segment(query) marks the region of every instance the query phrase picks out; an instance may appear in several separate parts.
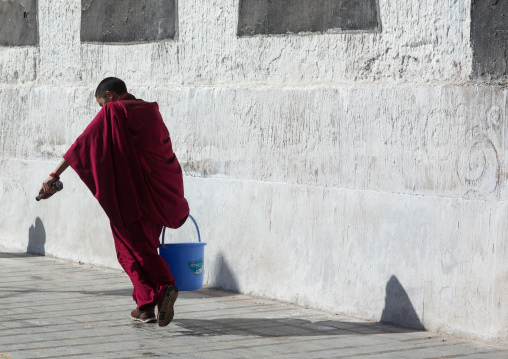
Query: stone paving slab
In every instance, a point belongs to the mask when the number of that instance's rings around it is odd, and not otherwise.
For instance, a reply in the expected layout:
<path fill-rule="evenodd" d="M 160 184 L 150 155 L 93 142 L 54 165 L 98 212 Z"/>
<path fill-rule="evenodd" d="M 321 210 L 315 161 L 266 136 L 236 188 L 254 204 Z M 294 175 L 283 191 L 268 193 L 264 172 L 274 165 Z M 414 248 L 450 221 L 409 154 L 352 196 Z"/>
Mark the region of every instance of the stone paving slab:
<path fill-rule="evenodd" d="M 469 342 L 428 332 L 403 329 L 378 323 L 364 321 L 268 300 L 207 288 L 196 292 L 181 292 L 175 307 L 175 318 L 168 327 L 160 328 L 154 324 L 143 324 L 129 320 L 130 312 L 135 306 L 131 297 L 131 284 L 124 272 L 74 263 L 54 258 L 7 252 L 0 250 L 0 352 L 12 359 L 57 358 L 187 358 L 191 359 L 284 358 L 355 358 L 425 359 L 436 358 L 508 359 L 508 349 Z"/>

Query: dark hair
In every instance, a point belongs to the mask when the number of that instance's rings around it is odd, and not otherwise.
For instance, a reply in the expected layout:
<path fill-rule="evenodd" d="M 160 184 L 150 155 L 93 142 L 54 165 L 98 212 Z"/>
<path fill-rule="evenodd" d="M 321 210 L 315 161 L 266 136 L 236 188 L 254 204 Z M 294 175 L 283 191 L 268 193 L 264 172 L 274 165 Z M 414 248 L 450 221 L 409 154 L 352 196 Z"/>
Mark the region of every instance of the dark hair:
<path fill-rule="evenodd" d="M 102 80 L 99 84 L 95 92 L 95 98 L 106 98 L 106 91 L 110 91 L 114 92 L 119 95 L 127 93 L 127 89 L 125 83 L 121 79 L 114 77 L 109 77 Z"/>

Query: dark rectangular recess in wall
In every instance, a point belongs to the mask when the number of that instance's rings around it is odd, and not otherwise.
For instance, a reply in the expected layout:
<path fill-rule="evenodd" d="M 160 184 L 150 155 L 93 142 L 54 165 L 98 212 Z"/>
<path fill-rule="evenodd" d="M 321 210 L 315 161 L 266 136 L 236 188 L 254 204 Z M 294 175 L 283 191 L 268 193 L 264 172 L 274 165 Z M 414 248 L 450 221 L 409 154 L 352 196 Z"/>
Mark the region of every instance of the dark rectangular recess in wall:
<path fill-rule="evenodd" d="M 262 34 L 292 34 L 305 32 L 348 31 L 379 31 L 380 27 L 377 0 L 358 0 L 354 1 L 348 0 L 240 0 L 240 6 L 237 36 L 248 36 Z"/>
<path fill-rule="evenodd" d="M 0 45 L 5 46 L 24 46 L 37 45 L 39 41 L 38 31 L 37 8 L 37 0 L 0 0 Z"/>
<path fill-rule="evenodd" d="M 82 0 L 81 29 L 81 41 L 96 42 L 132 42 L 151 41 L 167 39 L 174 39 L 176 32 L 177 18 L 177 7 L 176 0 L 148 0 L 144 1 L 132 0 L 115 1 L 111 0 Z"/>
<path fill-rule="evenodd" d="M 473 0 L 471 8 L 471 41 L 473 53 L 473 75 L 478 78 L 495 80 L 508 78 L 507 54 L 508 42 L 508 0 Z"/>

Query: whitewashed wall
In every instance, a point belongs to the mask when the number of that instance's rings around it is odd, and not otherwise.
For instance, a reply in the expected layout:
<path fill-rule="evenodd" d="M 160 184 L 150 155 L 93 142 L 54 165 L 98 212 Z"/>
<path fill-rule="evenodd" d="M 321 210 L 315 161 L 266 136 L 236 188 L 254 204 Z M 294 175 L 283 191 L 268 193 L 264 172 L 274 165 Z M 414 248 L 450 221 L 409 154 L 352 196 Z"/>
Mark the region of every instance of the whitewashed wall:
<path fill-rule="evenodd" d="M 80 2 L 39 0 L 40 47 L 0 47 L 0 245 L 25 250 L 31 232 L 44 237 L 45 254 L 108 266 L 117 266 L 108 221 L 91 195 L 72 170 L 64 174 L 65 191 L 48 201 L 38 203 L 33 200 L 42 182 L 99 109 L 92 95 L 97 83 L 107 75 L 123 78 L 135 96 L 159 103 L 185 174 L 186 193 L 207 245 L 205 263 L 207 284 L 378 321 L 386 307 L 386 285 L 394 275 L 403 286 L 421 322 L 426 328 L 483 340 L 508 343 L 508 263 L 506 181 L 506 89 L 470 80 L 472 56 L 469 37 L 470 1 L 380 1 L 382 33 L 323 34 L 236 38 L 238 1 L 181 1 L 179 5 L 179 34 L 176 40 L 135 44 L 81 44 L 80 39 Z M 190 223 L 171 235 L 172 240 L 195 240 Z"/>

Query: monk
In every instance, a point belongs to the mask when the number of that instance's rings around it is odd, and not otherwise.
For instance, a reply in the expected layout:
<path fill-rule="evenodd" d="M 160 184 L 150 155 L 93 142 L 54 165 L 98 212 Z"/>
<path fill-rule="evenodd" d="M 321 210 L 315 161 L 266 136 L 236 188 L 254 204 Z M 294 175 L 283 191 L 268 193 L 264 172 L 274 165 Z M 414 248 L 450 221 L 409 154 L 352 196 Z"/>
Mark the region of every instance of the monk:
<path fill-rule="evenodd" d="M 51 187 L 69 165 L 73 168 L 98 201 L 109 218 L 119 263 L 131 279 L 133 286 L 133 298 L 138 307 L 130 313 L 132 319 L 146 323 L 157 321 L 159 326 L 167 326 L 174 317 L 174 304 L 179 293 L 168 265 L 157 252 L 162 227 L 179 228 L 186 220 L 189 213 L 188 203 L 184 197 L 182 170 L 172 148 L 171 140 L 156 103 L 145 102 L 128 93 L 125 83 L 117 78 L 109 77 L 100 82 L 95 93 L 96 100 L 102 108 L 93 120 L 65 154 L 62 161 L 43 183 L 41 191 L 50 197 L 55 192 Z M 155 306 L 159 312 L 155 318 Z"/>

